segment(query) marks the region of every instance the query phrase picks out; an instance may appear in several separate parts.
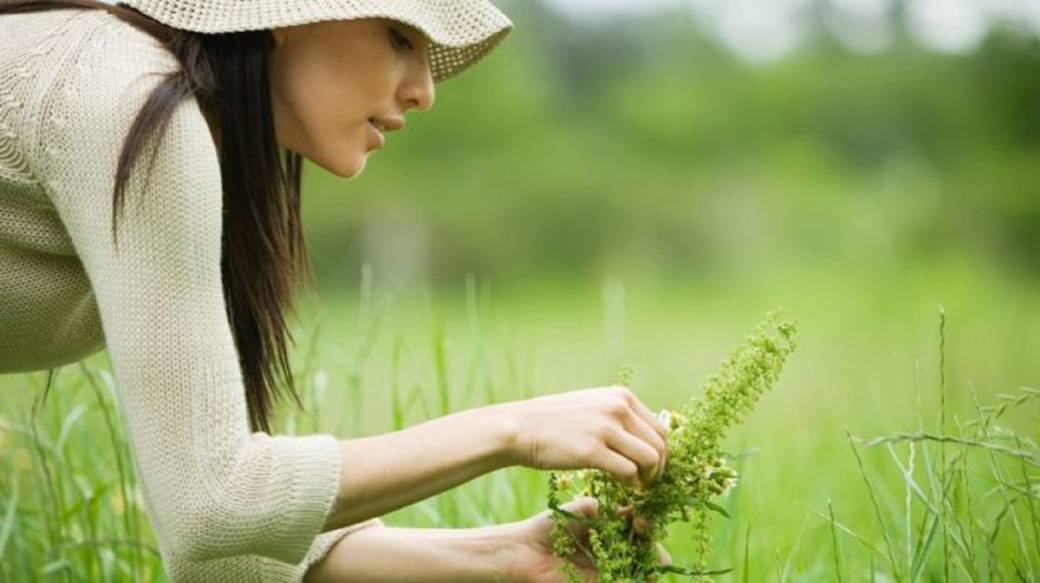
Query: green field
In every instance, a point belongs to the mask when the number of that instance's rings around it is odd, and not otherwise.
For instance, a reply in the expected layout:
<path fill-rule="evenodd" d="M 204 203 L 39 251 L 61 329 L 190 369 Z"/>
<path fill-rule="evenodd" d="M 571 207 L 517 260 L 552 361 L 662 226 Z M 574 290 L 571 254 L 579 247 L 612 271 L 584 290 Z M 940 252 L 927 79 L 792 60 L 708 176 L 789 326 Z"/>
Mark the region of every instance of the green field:
<path fill-rule="evenodd" d="M 408 127 L 369 160 L 363 175 L 346 182 L 307 164 L 302 199 L 305 230 L 319 290 L 301 297 L 293 360 L 305 409 L 280 408 L 278 433 L 330 432 L 342 438 L 392 431 L 458 410 L 532 396 L 617 383 L 623 366 L 634 367 L 633 391 L 652 409 L 681 407 L 757 321 L 778 305 L 799 322 L 799 344 L 778 383 L 728 441 L 743 479 L 721 503 L 731 518 L 715 518 L 713 567 L 733 569 L 719 581 L 1037 581 L 1040 577 L 1040 403 L 1040 313 L 1040 40 L 1035 27 L 995 23 L 978 45 L 959 52 L 935 51 L 920 44 L 906 18 L 913 0 L 881 1 L 891 41 L 876 52 L 851 49 L 834 30 L 831 11 L 872 2 L 797 1 L 805 41 L 775 61 L 750 63 L 721 43 L 718 29 L 679 5 L 630 18 L 581 21 L 562 17 L 536 0 L 500 1 L 518 26 L 500 50 L 471 72 L 438 87 L 435 108 L 409 114 Z M 0 582 L 159 580 L 162 569 L 136 489 L 106 356 L 57 369 L 48 401 L 40 402 L 49 373 L 0 376 Z M 384 517 L 390 526 L 463 527 L 520 520 L 545 509 L 548 473 L 512 467 Z M 691 561 L 689 530 L 677 523 L 666 545 L 677 565 Z M 870 439 L 901 434 L 917 439 L 866 446 Z M 733 0 L 698 0 L 703 5 L 738 6 Z"/>
<path fill-rule="evenodd" d="M 799 321 L 801 342 L 779 383 L 730 440 L 732 451 L 749 453 L 738 464 L 743 480 L 721 502 L 732 518 L 716 518 L 714 566 L 735 570 L 719 580 L 871 580 L 962 580 L 1034 580 L 1040 570 L 1037 550 L 1037 395 L 1018 388 L 1039 382 L 1034 356 L 1040 348 L 1040 300 L 1035 286 L 951 268 L 881 281 L 849 275 L 747 278 L 715 283 L 610 280 L 586 286 L 551 283 L 501 289 L 471 276 L 454 287 L 390 295 L 363 283 L 362 291 L 310 293 L 302 301 L 294 358 L 306 411 L 281 410 L 280 431 L 303 434 L 324 430 L 345 438 L 389 431 L 453 411 L 541 394 L 615 383 L 621 366 L 634 365 L 633 390 L 652 408 L 678 408 L 764 313 L 778 304 Z M 33 419 L 33 408 L 46 381 L 46 372 L 1 377 L 0 498 L 2 504 L 0 580 L 118 580 L 122 574 L 156 579 L 161 571 L 149 526 L 136 502 L 120 421 L 113 412 L 107 360 L 103 354 L 56 371 L 55 388 Z M 512 467 L 384 517 L 391 526 L 464 527 L 518 520 L 544 509 L 548 473 Z M 984 405 L 1006 403 L 1005 393 L 1026 397 L 977 440 L 1025 452 L 1019 455 L 977 446 L 946 445 L 949 487 L 945 513 L 937 481 L 942 453 L 935 442 L 868 447 L 847 437 L 870 438 L 899 432 L 941 434 L 939 303 L 946 309 L 945 372 L 946 435 L 974 439 L 975 394 Z M 683 524 L 676 524 L 666 545 L 678 565 L 690 554 Z M 1018 443 L 994 431 L 998 425 L 1020 433 Z M 914 457 L 911 489 L 900 472 Z M 851 443 L 864 461 L 861 473 Z M 875 506 L 863 475 L 874 487 Z"/>

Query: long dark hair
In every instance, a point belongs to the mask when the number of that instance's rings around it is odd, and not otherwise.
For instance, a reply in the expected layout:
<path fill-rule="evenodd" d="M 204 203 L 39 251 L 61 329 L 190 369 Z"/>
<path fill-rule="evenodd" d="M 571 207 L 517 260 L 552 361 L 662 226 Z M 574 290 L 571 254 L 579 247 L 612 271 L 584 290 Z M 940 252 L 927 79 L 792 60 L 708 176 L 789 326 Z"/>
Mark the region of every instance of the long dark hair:
<path fill-rule="evenodd" d="M 123 144 L 116 168 L 112 213 L 113 240 L 124 203 L 126 185 L 148 136 L 154 131 L 160 141 L 175 109 L 184 99 L 195 97 L 208 120 L 219 128 L 217 146 L 222 178 L 224 215 L 221 266 L 227 313 L 231 325 L 245 385 L 251 429 L 270 432 L 270 419 L 280 376 L 297 405 L 302 407 L 294 386 L 287 345 L 293 341 L 285 315 L 293 311 L 292 297 L 298 284 L 310 280 L 310 272 L 300 219 L 301 155 L 287 150 L 281 152 L 276 142 L 268 74 L 268 62 L 273 39 L 269 30 L 214 34 L 205 34 L 171 28 L 121 3 L 115 6 L 92 0 L 0 0 L 0 15 L 66 8 L 103 9 L 155 37 L 176 57 L 182 67 L 157 85 L 135 118 Z M 149 169 L 156 153 L 153 149 Z"/>

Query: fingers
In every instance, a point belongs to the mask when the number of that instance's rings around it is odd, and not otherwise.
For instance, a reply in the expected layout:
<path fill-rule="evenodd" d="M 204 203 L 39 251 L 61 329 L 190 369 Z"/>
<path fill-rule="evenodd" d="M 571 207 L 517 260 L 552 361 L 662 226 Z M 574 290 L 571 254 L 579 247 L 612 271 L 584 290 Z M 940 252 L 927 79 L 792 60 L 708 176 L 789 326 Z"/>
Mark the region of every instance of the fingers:
<path fill-rule="evenodd" d="M 641 419 L 645 421 L 664 442 L 667 442 L 668 433 L 668 429 L 658 418 L 656 414 L 643 403 L 629 390 L 628 391 L 631 396 L 632 409 L 638 414 Z"/>
<path fill-rule="evenodd" d="M 569 502 L 561 506 L 561 508 L 581 517 L 588 519 L 597 516 L 599 503 L 598 499 L 590 496 L 577 496 Z M 578 521 L 571 519 L 565 526 L 576 536 L 583 536 L 587 529 L 587 526 Z"/>
<path fill-rule="evenodd" d="M 637 437 L 649 444 L 657 451 L 658 461 L 652 472 L 652 476 L 650 483 L 657 480 L 663 474 L 667 458 L 667 446 L 666 439 L 662 439 L 658 433 L 639 415 L 632 415 L 625 423 L 626 429 Z"/>
<path fill-rule="evenodd" d="M 600 464 L 600 469 L 612 475 L 620 482 L 633 487 L 639 484 L 639 467 L 626 456 L 610 448 L 604 450 Z M 631 441 L 639 441 L 630 436 L 629 437 Z M 619 430 L 615 433 L 624 433 Z M 652 451 L 652 448 L 646 447 Z"/>
<path fill-rule="evenodd" d="M 645 441 L 628 432 L 615 427 L 609 427 L 606 431 L 606 442 L 609 447 L 626 458 L 630 466 L 635 467 L 637 472 L 637 478 L 647 486 L 652 483 L 661 461 L 659 451 Z"/>
<path fill-rule="evenodd" d="M 648 407 L 639 400 L 631 390 L 625 387 L 621 387 L 621 392 L 632 414 L 625 424 L 628 430 L 656 448 L 661 458 L 661 462 L 655 470 L 651 481 L 657 480 L 663 473 L 667 458 L 667 445 L 668 429 Z"/>

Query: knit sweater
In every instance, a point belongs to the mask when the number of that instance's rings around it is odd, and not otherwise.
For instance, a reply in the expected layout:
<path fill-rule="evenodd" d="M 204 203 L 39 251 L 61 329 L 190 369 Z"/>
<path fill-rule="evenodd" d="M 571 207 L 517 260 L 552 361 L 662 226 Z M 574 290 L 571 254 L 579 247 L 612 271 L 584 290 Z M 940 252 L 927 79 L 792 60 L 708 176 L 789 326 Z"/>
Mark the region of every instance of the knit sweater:
<path fill-rule="evenodd" d="M 242 375 L 225 307 L 221 275 L 222 188 L 216 148 L 196 99 L 178 105 L 158 150 L 150 181 L 143 180 L 148 164 L 140 163 L 130 179 L 116 250 L 111 231 L 112 190 L 119 151 L 134 117 L 162 76 L 180 67 L 175 58 L 152 37 L 102 10 L 59 10 L 0 16 L 0 373 L 36 370 L 71 363 L 106 347 L 116 381 L 118 406 L 130 443 L 142 495 L 167 572 L 173 581 L 295 582 L 343 536 L 359 529 L 384 524 L 377 518 L 333 531 L 320 532 L 338 491 L 341 461 L 338 440 L 332 435 L 276 436 L 250 431 Z"/>

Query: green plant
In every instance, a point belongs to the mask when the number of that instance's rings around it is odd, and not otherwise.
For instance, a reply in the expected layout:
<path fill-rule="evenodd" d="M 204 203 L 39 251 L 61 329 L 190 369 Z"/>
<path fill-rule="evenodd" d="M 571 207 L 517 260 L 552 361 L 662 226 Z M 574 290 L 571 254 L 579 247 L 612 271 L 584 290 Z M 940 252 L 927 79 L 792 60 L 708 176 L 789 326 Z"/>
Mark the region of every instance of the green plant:
<path fill-rule="evenodd" d="M 589 548 L 583 548 L 596 566 L 600 582 L 654 581 L 659 573 L 670 572 L 692 576 L 703 576 L 723 573 L 729 570 L 709 570 L 706 564 L 712 548 L 707 526 L 711 512 L 726 513 L 713 499 L 725 493 L 736 483 L 737 473 L 727 462 L 722 446 L 724 436 L 754 405 L 758 398 L 775 383 L 787 358 L 796 347 L 796 324 L 780 320 L 780 312 L 774 311 L 731 353 L 718 372 L 705 379 L 702 396 L 690 400 L 680 412 L 663 410 L 660 417 L 670 429 L 668 439 L 669 458 L 663 476 L 648 489 L 626 486 L 600 469 L 550 473 L 548 501 L 554 518 L 553 540 L 554 552 L 563 558 L 575 552 L 577 544 L 566 527 L 567 521 L 576 520 L 589 526 L 588 536 Z M 690 567 L 660 565 L 655 544 L 664 538 L 668 524 L 680 519 L 693 525 L 696 563 Z M 581 517 L 560 507 L 560 497 L 567 493 L 597 498 L 599 510 L 593 518 Z M 582 581 L 574 565 L 566 562 L 563 567 L 569 581 Z M 622 373 L 622 384 L 631 379 L 631 370 Z M 631 513 L 621 513 L 624 507 L 631 507 Z"/>

